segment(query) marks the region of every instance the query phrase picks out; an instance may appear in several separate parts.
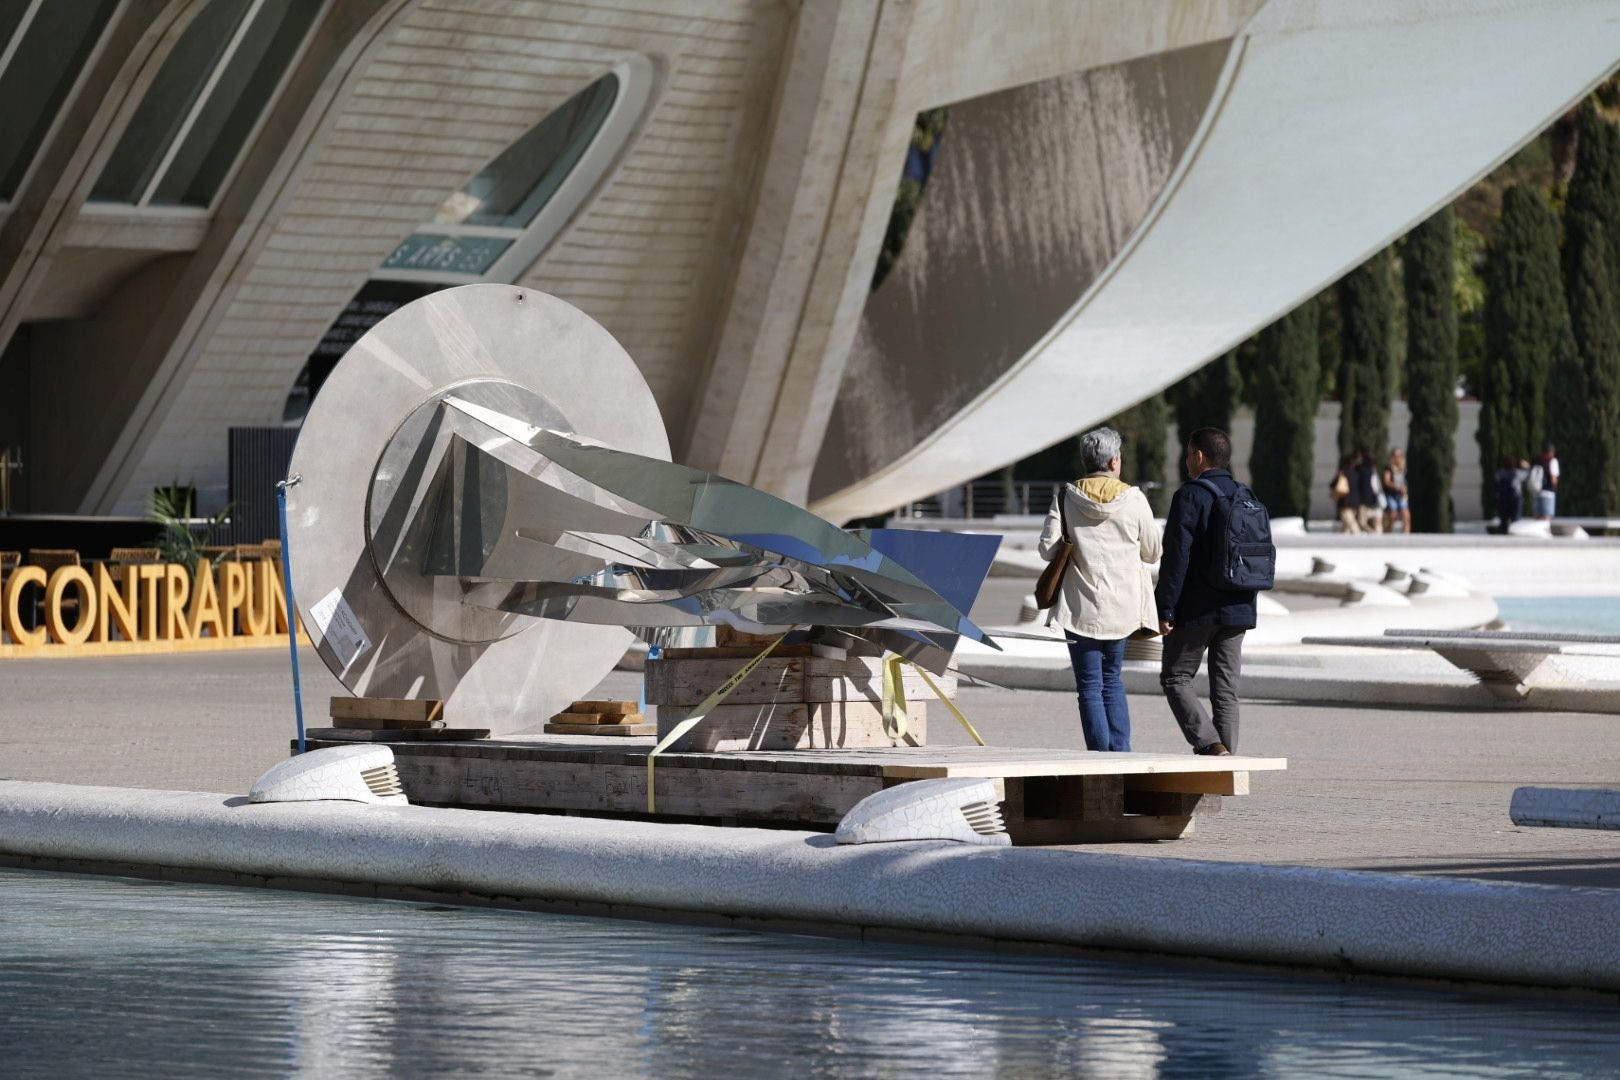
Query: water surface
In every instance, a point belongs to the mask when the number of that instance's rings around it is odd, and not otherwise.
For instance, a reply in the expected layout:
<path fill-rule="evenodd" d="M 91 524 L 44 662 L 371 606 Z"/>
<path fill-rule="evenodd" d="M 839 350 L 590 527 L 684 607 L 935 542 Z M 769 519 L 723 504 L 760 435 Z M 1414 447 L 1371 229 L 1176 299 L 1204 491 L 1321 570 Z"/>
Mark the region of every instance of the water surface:
<path fill-rule="evenodd" d="M 1613 1076 L 1620 1067 L 1620 1008 L 1536 999 L 1496 998 L 1041 957 L 1021 957 L 463 908 L 0 870 L 0 1076 L 216 1077 L 651 1076 L 735 1080 L 760 1076 L 1527 1077 Z"/>
<path fill-rule="evenodd" d="M 1496 597 L 1500 619 L 1513 629 L 1526 631 L 1598 634 L 1620 636 L 1620 597 L 1558 596 L 1554 597 Z"/>

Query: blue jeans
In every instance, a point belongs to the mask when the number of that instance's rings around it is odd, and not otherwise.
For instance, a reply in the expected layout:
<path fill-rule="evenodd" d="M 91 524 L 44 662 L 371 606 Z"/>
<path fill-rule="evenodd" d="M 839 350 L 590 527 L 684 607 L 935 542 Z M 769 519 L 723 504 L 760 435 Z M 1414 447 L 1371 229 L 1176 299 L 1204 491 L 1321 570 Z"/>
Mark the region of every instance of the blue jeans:
<path fill-rule="evenodd" d="M 1126 640 L 1103 640 L 1087 638 L 1065 632 L 1076 682 L 1083 735 L 1088 751 L 1130 752 L 1130 723 L 1126 693 L 1121 679 Z"/>

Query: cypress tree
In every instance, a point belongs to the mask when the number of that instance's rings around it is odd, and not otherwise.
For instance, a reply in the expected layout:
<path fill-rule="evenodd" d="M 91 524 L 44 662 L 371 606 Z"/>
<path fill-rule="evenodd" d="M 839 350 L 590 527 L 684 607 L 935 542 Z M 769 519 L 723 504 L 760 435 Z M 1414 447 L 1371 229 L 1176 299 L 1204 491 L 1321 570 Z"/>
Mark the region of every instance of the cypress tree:
<path fill-rule="evenodd" d="M 1253 490 L 1274 516 L 1308 516 L 1314 463 L 1314 425 L 1319 399 L 1318 342 L 1318 305 L 1313 299 L 1306 301 L 1259 333 L 1255 375 L 1255 428 L 1249 468 Z"/>
<path fill-rule="evenodd" d="M 1413 531 L 1451 532 L 1453 520 L 1451 489 L 1456 463 L 1454 439 L 1459 417 L 1455 392 L 1458 367 L 1458 326 L 1455 296 L 1455 219 L 1449 205 L 1413 229 L 1405 239 L 1403 284 L 1407 308 L 1407 398 L 1411 416 L 1407 455 L 1407 470 Z"/>
<path fill-rule="evenodd" d="M 1610 273 L 1610 294 L 1620 299 L 1620 133 L 1599 115 L 1590 97 L 1581 108 L 1577 124 L 1577 151 L 1564 212 L 1566 235 L 1571 222 L 1590 215 L 1602 233 L 1601 241 Z M 1572 301 L 1574 293 L 1567 288 L 1578 274 L 1577 255 L 1565 240 L 1563 267 L 1566 290 Z"/>
<path fill-rule="evenodd" d="M 1394 304 L 1391 251 L 1386 247 L 1344 277 L 1338 285 L 1341 322 L 1341 359 L 1338 390 L 1341 403 L 1339 443 L 1342 458 L 1365 448 L 1379 454 L 1388 446 L 1388 432 L 1394 377 L 1391 344 L 1391 322 Z"/>
<path fill-rule="evenodd" d="M 1527 459 L 1539 450 L 1543 436 L 1545 387 L 1549 368 L 1572 347 L 1569 317 L 1560 275 L 1557 220 L 1539 191 L 1517 184 L 1504 193 L 1502 214 L 1488 254 L 1484 315 L 1485 349 L 1477 391 L 1481 406 L 1478 436 L 1483 474 L 1482 497 L 1487 516 L 1496 516 L 1493 476 L 1505 457 Z"/>
<path fill-rule="evenodd" d="M 1337 382 L 1341 366 L 1341 345 L 1342 327 L 1337 283 L 1320 291 L 1314 301 L 1317 311 L 1318 339 L 1319 400 L 1335 399 L 1338 393 Z"/>
<path fill-rule="evenodd" d="M 1213 427 L 1230 433 L 1232 416 L 1239 402 L 1242 391 L 1242 377 L 1237 358 L 1238 348 L 1234 349 L 1211 361 L 1173 386 L 1167 393 L 1175 412 L 1179 442 L 1184 447 L 1193 431 L 1205 427 Z"/>
<path fill-rule="evenodd" d="M 1562 351 L 1554 362 L 1547 393 L 1549 435 L 1559 449 L 1562 475 L 1559 488 L 1559 508 L 1562 513 L 1607 516 L 1620 512 L 1620 325 L 1614 308 L 1607 238 L 1594 214 L 1582 213 L 1566 219 L 1566 258 L 1572 274 L 1566 285 L 1575 349 Z"/>
<path fill-rule="evenodd" d="M 1165 483 L 1166 453 L 1170 408 L 1163 394 L 1156 394 L 1108 421 L 1107 425 L 1120 432 L 1122 439 L 1122 479 L 1143 489 L 1155 513 L 1161 516 L 1167 510 L 1170 492 Z"/>

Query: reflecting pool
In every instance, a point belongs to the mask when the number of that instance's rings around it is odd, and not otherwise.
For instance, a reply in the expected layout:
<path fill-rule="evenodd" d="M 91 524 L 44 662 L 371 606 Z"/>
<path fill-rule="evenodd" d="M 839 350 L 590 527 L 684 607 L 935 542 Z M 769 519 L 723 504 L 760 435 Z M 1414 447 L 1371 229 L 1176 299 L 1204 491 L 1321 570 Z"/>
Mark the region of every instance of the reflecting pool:
<path fill-rule="evenodd" d="M 1612 1076 L 1620 1065 L 1620 1008 L 1549 1000 L 1484 997 L 1040 957 L 1022 957 L 406 903 L 0 870 L 0 1074 L 8 1078 L 75 1076 L 645 1076 L 740 1080 L 760 1076 L 1422 1076 Z"/>
<path fill-rule="evenodd" d="M 1525 631 L 1620 635 L 1620 598 L 1609 596 L 1511 596 L 1496 598 L 1500 619 L 1513 629 Z"/>

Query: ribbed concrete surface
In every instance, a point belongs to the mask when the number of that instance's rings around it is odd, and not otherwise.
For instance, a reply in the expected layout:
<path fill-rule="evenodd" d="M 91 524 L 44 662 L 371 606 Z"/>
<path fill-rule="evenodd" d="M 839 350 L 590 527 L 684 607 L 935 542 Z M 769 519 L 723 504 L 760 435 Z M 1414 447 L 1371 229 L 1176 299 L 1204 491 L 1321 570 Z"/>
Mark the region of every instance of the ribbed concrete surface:
<path fill-rule="evenodd" d="M 42 857 L 431 889 L 456 894 L 634 905 L 649 909 L 794 920 L 834 927 L 874 927 L 1175 954 L 1395 975 L 1620 991 L 1620 892 L 1241 864 L 1149 859 L 1045 850 L 966 847 L 940 842 L 840 847 L 815 834 L 338 803 L 255 805 L 222 795 L 0 781 L 0 857 Z"/>

